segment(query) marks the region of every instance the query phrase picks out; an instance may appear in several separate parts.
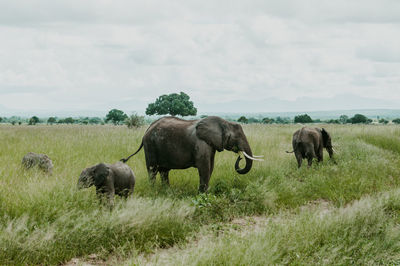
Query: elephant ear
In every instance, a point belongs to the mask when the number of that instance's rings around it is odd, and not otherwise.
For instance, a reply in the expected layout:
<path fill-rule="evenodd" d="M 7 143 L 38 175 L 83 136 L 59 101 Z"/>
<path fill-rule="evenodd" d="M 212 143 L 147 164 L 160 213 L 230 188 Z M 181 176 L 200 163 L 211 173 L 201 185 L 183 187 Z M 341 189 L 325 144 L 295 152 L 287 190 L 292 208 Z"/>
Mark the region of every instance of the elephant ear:
<path fill-rule="evenodd" d="M 327 147 L 329 139 L 330 139 L 330 134 L 323 128 L 322 127 L 321 134 L 322 132 L 323 143 L 323 147 Z"/>
<path fill-rule="evenodd" d="M 109 174 L 109 168 L 103 163 L 99 163 L 101 164 L 96 165 L 93 172 L 93 178 L 94 184 L 96 187 L 100 187 L 105 183 L 106 179 Z"/>
<path fill-rule="evenodd" d="M 214 148 L 220 152 L 224 150 L 225 134 L 227 128 L 226 123 L 222 118 L 210 116 L 203 119 L 198 122 L 196 126 L 196 133 L 197 137 L 201 139 Z"/>

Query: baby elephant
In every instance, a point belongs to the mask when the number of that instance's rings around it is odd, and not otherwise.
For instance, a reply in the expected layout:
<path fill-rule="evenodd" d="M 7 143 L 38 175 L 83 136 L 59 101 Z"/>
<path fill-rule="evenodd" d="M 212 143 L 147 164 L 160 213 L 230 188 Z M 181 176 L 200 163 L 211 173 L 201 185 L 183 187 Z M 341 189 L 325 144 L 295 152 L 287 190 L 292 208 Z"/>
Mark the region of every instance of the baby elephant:
<path fill-rule="evenodd" d="M 31 152 L 29 152 L 23 157 L 22 161 L 22 165 L 27 169 L 31 168 L 37 165 L 38 165 L 39 168 L 47 173 L 52 174 L 53 170 L 53 164 L 51 159 L 45 154 L 39 154 Z"/>
<path fill-rule="evenodd" d="M 323 161 L 323 151 L 324 147 L 328 152 L 331 159 L 333 155 L 333 151 L 330 134 L 323 128 L 310 128 L 304 127 L 294 132 L 292 141 L 293 151 L 297 160 L 298 168 L 300 168 L 304 158 L 307 158 L 308 162 L 308 168 L 312 165 L 313 158 L 317 158 L 318 162 Z"/>
<path fill-rule="evenodd" d="M 96 187 L 96 193 L 101 200 L 105 194 L 108 199 L 108 203 L 110 208 L 112 209 L 114 205 L 114 196 L 115 194 L 126 197 L 133 193 L 135 184 L 135 177 L 133 172 L 129 166 L 121 162 L 117 162 L 113 164 L 100 163 L 91 167 L 85 168 L 81 173 L 77 185 L 79 190 L 80 189 L 89 187 L 93 185 Z"/>

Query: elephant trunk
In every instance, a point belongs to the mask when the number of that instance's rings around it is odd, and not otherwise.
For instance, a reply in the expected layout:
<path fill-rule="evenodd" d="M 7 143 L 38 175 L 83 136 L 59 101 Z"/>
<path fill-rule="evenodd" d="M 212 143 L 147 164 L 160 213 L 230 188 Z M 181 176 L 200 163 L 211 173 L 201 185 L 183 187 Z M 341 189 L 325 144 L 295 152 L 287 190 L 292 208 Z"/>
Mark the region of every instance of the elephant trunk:
<path fill-rule="evenodd" d="M 237 173 L 242 174 L 246 174 L 251 170 L 253 162 L 253 160 L 249 158 L 253 156 L 249 145 L 246 140 L 246 145 L 244 145 L 244 149 L 239 149 L 248 155 L 249 156 L 245 156 L 246 162 L 246 164 L 244 168 L 240 168 L 239 165 L 239 163 L 242 158 L 239 155 L 238 157 L 235 164 L 235 169 Z"/>

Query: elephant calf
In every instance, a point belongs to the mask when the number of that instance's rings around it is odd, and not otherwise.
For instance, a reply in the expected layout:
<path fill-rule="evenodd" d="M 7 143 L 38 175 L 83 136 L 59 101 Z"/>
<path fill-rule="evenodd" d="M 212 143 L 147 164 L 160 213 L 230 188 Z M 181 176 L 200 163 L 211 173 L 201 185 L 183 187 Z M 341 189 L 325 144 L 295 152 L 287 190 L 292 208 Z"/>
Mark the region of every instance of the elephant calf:
<path fill-rule="evenodd" d="M 297 160 L 298 168 L 300 168 L 302 164 L 302 159 L 307 158 L 309 168 L 312 164 L 313 158 L 317 158 L 318 162 L 323 161 L 323 148 L 325 148 L 328 152 L 331 159 L 333 155 L 333 151 L 330 134 L 323 128 L 310 128 L 304 127 L 294 132 L 292 141 L 293 151 Z"/>
<path fill-rule="evenodd" d="M 47 173 L 52 174 L 53 168 L 53 164 L 51 159 L 45 154 L 39 154 L 31 152 L 29 152 L 23 157 L 22 161 L 22 165 L 27 169 L 29 169 L 37 165 L 38 165 L 39 168 Z"/>
<path fill-rule="evenodd" d="M 135 177 L 133 172 L 129 166 L 121 162 L 117 162 L 113 164 L 100 163 L 91 167 L 85 168 L 81 173 L 78 182 L 78 189 L 86 188 L 94 185 L 96 188 L 96 194 L 102 199 L 105 194 L 108 199 L 109 208 L 113 208 L 114 204 L 114 194 L 125 197 L 133 193 L 135 184 Z"/>

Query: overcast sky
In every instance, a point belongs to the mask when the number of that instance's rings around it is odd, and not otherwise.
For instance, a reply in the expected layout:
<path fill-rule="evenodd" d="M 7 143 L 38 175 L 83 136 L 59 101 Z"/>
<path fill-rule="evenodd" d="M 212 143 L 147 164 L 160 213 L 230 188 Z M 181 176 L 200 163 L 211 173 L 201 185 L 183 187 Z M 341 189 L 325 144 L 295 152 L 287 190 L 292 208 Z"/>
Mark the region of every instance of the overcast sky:
<path fill-rule="evenodd" d="M 0 110 L 24 111 L 41 110 L 78 112 L 84 110 L 107 111 L 112 108 L 143 113 L 148 104 L 162 94 L 184 91 L 191 97 L 200 112 L 227 110 L 249 106 L 250 111 L 284 111 L 282 106 L 270 105 L 270 102 L 294 103 L 298 111 L 352 108 L 359 108 L 357 97 L 368 108 L 400 108 L 400 0 L 356 0 L 242 1 L 186 1 L 124 1 L 82 0 L 12 1 L 0 0 Z M 341 97 L 354 99 L 354 106 L 342 106 Z"/>

